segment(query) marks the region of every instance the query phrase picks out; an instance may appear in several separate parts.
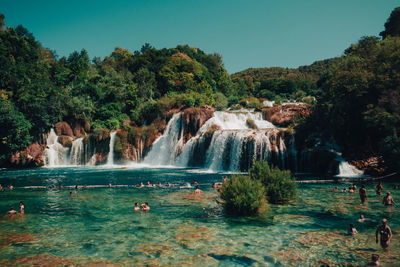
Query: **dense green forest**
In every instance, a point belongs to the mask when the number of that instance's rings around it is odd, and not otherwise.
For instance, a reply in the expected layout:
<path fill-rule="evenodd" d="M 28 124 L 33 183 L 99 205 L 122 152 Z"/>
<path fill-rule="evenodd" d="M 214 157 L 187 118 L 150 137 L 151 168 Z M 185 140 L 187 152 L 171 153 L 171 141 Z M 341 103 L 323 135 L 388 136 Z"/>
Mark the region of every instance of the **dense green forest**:
<path fill-rule="evenodd" d="M 308 66 L 302 66 L 296 69 L 280 68 L 256 68 L 229 75 L 219 54 L 207 54 L 199 49 L 186 45 L 180 45 L 174 48 L 157 49 L 146 43 L 138 50 L 132 52 L 118 46 L 108 57 L 90 59 L 85 49 L 71 53 L 68 57 L 58 57 L 56 52 L 42 46 L 24 26 L 6 27 L 5 18 L 0 14 L 0 134 L 0 161 L 6 159 L 12 152 L 25 147 L 33 141 L 39 139 L 58 121 L 82 120 L 90 123 L 92 129 L 101 128 L 115 129 L 127 124 L 134 126 L 150 125 L 159 119 L 166 119 L 169 109 L 210 105 L 220 110 L 229 107 L 260 108 L 263 99 L 274 100 L 278 103 L 285 99 L 293 99 L 313 104 L 313 113 L 308 118 L 298 122 L 297 130 L 299 142 L 308 143 L 311 139 L 320 138 L 339 144 L 347 156 L 356 152 L 383 156 L 392 169 L 400 169 L 400 148 L 400 8 L 396 8 L 389 17 L 380 36 L 364 37 L 344 51 L 342 56 L 315 62 Z"/>

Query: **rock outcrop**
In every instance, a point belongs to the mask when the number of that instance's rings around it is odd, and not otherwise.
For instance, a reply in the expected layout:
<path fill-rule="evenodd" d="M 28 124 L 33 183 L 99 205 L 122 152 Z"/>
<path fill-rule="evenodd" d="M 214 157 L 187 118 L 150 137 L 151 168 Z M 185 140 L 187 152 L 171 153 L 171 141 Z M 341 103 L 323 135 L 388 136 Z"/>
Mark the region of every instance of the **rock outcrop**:
<path fill-rule="evenodd" d="M 23 150 L 14 153 L 11 157 L 10 161 L 10 165 L 13 167 L 38 167 L 43 166 L 44 163 L 43 158 L 43 152 L 46 147 L 45 145 L 41 145 L 37 142 L 34 142 L 34 143 L 30 145 L 26 148 Z"/>
<path fill-rule="evenodd" d="M 273 107 L 267 107 L 262 109 L 264 119 L 269 121 L 275 125 L 281 127 L 286 127 L 293 123 L 295 118 L 299 116 L 304 117 L 308 116 L 311 113 L 309 105 L 303 104 L 287 104 L 283 105 L 277 105 Z"/>

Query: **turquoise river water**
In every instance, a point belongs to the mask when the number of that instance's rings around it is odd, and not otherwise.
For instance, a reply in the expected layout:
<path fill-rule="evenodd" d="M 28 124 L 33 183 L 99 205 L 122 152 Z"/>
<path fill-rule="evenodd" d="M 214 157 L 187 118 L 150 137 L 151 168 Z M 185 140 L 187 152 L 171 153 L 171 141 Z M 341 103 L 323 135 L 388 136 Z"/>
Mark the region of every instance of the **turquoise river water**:
<path fill-rule="evenodd" d="M 252 218 L 237 218 L 226 215 L 217 200 L 218 196 L 211 186 L 212 182 L 220 182 L 222 174 L 200 173 L 189 169 L 99 168 L 66 168 L 19 170 L 0 170 L 0 185 L 14 185 L 15 190 L 0 192 L 0 213 L 5 214 L 12 205 L 19 211 L 19 201 L 25 202 L 25 215 L 9 216 L 5 215 L 0 218 L 0 266 L 77 266 L 269 266 L 365 266 L 373 253 L 379 254 L 384 266 L 400 266 L 400 208 L 395 206 L 390 208 L 383 206 L 380 197 L 375 194 L 373 182 L 367 185 L 369 199 L 367 204 L 361 206 L 358 194 L 327 191 L 335 186 L 342 188 L 351 184 L 339 183 L 302 183 L 298 185 L 299 195 L 297 202 L 284 205 L 270 205 L 265 215 Z M 385 252 L 375 241 L 375 231 L 382 218 L 387 218 L 394 235 L 390 248 Z M 173 183 L 174 187 L 136 188 L 136 184 L 148 181 L 166 183 Z M 389 190 L 400 205 L 400 189 L 393 189 L 394 183 L 384 183 L 384 192 Z M 149 202 L 151 212 L 134 212 L 133 208 L 135 201 L 140 203 Z M 194 197 L 192 188 L 186 186 L 196 179 L 204 193 L 201 197 Z M 349 223 L 354 223 L 359 233 L 354 237 L 345 235 Z M 362 223 L 356 222 L 361 213 L 370 219 Z M 48 188 L 61 183 L 65 187 L 61 190 Z M 84 185 L 88 188 L 73 189 L 75 185 Z M 108 183 L 116 186 L 108 189 Z"/>

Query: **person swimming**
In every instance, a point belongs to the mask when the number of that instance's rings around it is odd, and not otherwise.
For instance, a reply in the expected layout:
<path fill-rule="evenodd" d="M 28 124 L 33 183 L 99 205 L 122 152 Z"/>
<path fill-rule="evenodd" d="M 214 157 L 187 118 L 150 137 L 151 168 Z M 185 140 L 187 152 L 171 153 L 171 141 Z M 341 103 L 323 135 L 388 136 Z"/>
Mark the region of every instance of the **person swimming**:
<path fill-rule="evenodd" d="M 396 203 L 390 193 L 391 192 L 387 192 L 386 196 L 383 199 L 382 203 L 386 205 L 386 206 L 395 205 Z"/>
<path fill-rule="evenodd" d="M 347 193 L 347 189 L 345 187 L 342 192 L 345 193 Z"/>
<path fill-rule="evenodd" d="M 379 255 L 377 254 L 372 254 L 371 257 L 371 263 L 368 264 L 367 267 L 383 267 L 383 266 L 379 261 Z"/>
<path fill-rule="evenodd" d="M 141 207 L 142 211 L 150 211 L 150 206 L 149 208 L 148 202 L 144 202 L 146 203 L 141 204 Z"/>
<path fill-rule="evenodd" d="M 24 204 L 21 200 L 19 204 L 20 206 L 20 213 L 23 214 L 24 214 Z"/>
<path fill-rule="evenodd" d="M 385 249 L 389 247 L 392 237 L 392 232 L 390 228 L 387 224 L 388 223 L 386 219 L 382 219 L 382 225 L 378 226 L 377 230 L 376 231 L 376 243 L 378 243 L 378 236 L 380 233 L 380 243 L 382 247 L 383 248 Z"/>
<path fill-rule="evenodd" d="M 134 211 L 137 212 L 141 211 L 140 210 L 139 204 L 136 202 L 134 207 Z"/>
<path fill-rule="evenodd" d="M 12 215 L 14 214 L 17 214 L 18 213 L 14 208 L 14 206 L 11 206 L 10 210 L 6 213 Z"/>
<path fill-rule="evenodd" d="M 351 223 L 349 226 L 348 231 L 347 229 L 347 234 L 350 235 L 354 235 L 358 234 L 358 232 L 354 226 L 355 225 Z"/>
<path fill-rule="evenodd" d="M 383 185 L 382 187 L 382 182 L 380 181 L 376 187 L 376 194 L 380 196 L 382 195 Z"/>
<path fill-rule="evenodd" d="M 361 214 L 359 220 L 358 218 L 358 222 L 362 223 L 363 222 L 366 220 L 364 216 L 364 215 Z"/>
<path fill-rule="evenodd" d="M 169 181 L 167 185 L 168 187 L 172 187 L 172 185 Z"/>
<path fill-rule="evenodd" d="M 367 199 L 367 191 L 364 184 L 363 186 L 362 184 L 362 186 L 359 191 L 360 199 L 361 199 L 361 203 L 364 204 Z"/>
<path fill-rule="evenodd" d="M 197 195 L 202 193 L 202 190 L 199 189 L 197 185 L 194 191 L 194 194 Z"/>

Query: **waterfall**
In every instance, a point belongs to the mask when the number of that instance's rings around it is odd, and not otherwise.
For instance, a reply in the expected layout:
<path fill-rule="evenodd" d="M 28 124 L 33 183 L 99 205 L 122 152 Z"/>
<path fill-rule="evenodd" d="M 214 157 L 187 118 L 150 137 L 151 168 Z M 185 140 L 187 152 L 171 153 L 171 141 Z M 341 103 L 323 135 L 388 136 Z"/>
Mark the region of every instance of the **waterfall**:
<path fill-rule="evenodd" d="M 109 152 L 107 157 L 107 161 L 106 165 L 108 166 L 110 166 L 114 165 L 114 152 L 115 138 L 116 132 L 112 132 L 110 133 L 110 137 Z"/>
<path fill-rule="evenodd" d="M 68 156 L 68 148 L 63 147 L 63 145 L 58 142 L 58 137 L 55 132 L 54 129 L 51 129 L 46 141 L 47 146 L 44 152 L 44 165 L 47 167 L 55 167 L 66 164 Z"/>
<path fill-rule="evenodd" d="M 70 164 L 73 165 L 78 165 L 85 164 L 85 160 L 84 155 L 85 155 L 84 150 L 83 138 L 79 138 L 73 141 L 70 154 Z"/>
<path fill-rule="evenodd" d="M 262 113 L 238 112 L 215 112 L 213 117 L 204 123 L 195 136 L 190 138 L 186 143 L 183 142 L 185 129 L 181 117 L 180 113 L 174 114 L 168 123 L 163 135 L 154 142 L 150 151 L 144 159 L 144 163 L 155 166 L 172 165 L 186 167 L 197 167 L 215 171 L 246 171 L 251 167 L 253 160 L 265 160 L 281 167 L 285 167 L 285 160 L 289 157 L 281 131 L 271 123 L 262 119 Z M 252 120 L 259 130 L 249 128 L 248 120 Z"/>
<path fill-rule="evenodd" d="M 339 174 L 336 176 L 341 177 L 359 177 L 363 175 L 363 172 L 359 170 L 355 167 L 343 159 L 339 164 Z"/>
<path fill-rule="evenodd" d="M 169 165 L 174 164 L 176 158 L 183 143 L 183 133 L 184 129 L 180 113 L 175 113 L 168 123 L 163 135 L 156 139 L 153 144 L 151 149 L 148 154 L 145 158 L 143 162 L 147 164 L 158 166 L 163 165 Z"/>

